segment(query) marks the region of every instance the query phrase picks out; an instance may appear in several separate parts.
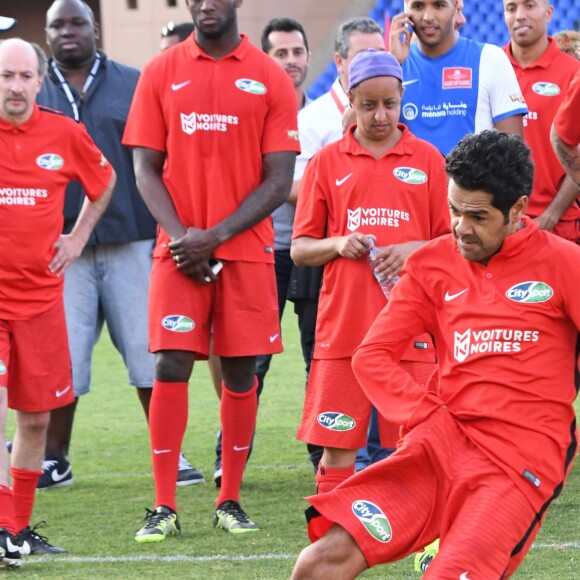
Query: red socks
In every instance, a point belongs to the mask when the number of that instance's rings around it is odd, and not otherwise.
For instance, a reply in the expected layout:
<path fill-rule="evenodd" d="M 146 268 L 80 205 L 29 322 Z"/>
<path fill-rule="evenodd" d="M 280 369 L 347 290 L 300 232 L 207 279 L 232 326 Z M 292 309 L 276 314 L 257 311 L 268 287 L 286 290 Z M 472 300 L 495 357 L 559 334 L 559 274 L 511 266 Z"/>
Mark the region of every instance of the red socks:
<path fill-rule="evenodd" d="M 319 464 L 315 479 L 317 484 L 317 493 L 319 494 L 328 493 L 334 489 L 344 481 L 354 474 L 355 469 L 355 465 L 345 468 L 326 468 Z"/>
<path fill-rule="evenodd" d="M 12 494 L 16 527 L 17 532 L 30 525 L 30 518 L 33 508 L 36 488 L 40 477 L 43 471 L 31 471 L 14 467 L 10 467 L 12 479 Z"/>
<path fill-rule="evenodd" d="M 153 467 L 156 494 L 155 507 L 163 505 L 177 511 L 176 498 L 176 481 L 181 447 L 187 424 L 188 414 L 188 383 L 171 383 L 155 380 L 151 400 L 149 412 L 149 425 Z"/>
<path fill-rule="evenodd" d="M 258 404 L 257 395 L 258 381 L 255 377 L 253 387 L 245 393 L 236 393 L 229 390 L 223 381 L 220 411 L 222 430 L 222 483 L 219 496 L 216 503 L 218 505 L 227 500 L 239 501 L 239 492 L 246 463 L 255 428 Z"/>
<path fill-rule="evenodd" d="M 15 535 L 17 533 L 16 528 L 16 524 L 12 494 L 12 492 L 10 488 L 6 486 L 0 485 L 0 528 L 5 528 L 11 535 Z"/>

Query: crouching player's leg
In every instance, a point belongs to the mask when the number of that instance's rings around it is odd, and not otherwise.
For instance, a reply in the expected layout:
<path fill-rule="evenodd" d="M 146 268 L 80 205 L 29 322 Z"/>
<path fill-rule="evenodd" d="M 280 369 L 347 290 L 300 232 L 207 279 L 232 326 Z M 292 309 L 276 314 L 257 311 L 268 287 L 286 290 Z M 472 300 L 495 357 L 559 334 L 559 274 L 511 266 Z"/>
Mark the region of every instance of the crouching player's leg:
<path fill-rule="evenodd" d="M 303 550 L 299 556 L 292 574 L 292 580 L 307 579 L 314 580 L 319 578 L 323 580 L 330 578 L 337 578 L 346 579 L 355 578 L 368 567 L 364 555 L 348 532 L 340 526 L 333 525 L 323 537 Z"/>
<path fill-rule="evenodd" d="M 440 524 L 446 497 L 452 483 L 441 468 L 442 461 L 433 457 L 430 440 L 439 438 L 427 422 L 413 430 L 394 454 L 354 475 L 330 492 L 312 496 L 307 499 L 313 505 L 307 511 L 309 537 L 314 543 L 302 552 L 297 562 L 293 577 L 324 578 L 354 578 L 368 567 L 404 558 L 435 539 L 440 534 Z M 444 454 L 450 450 L 444 445 Z"/>
<path fill-rule="evenodd" d="M 295 576 L 351 578 L 369 567 L 402 559 L 437 538 L 441 537 L 441 550 L 426 572 L 425 578 L 508 578 L 521 562 L 539 527 L 540 519 L 526 496 L 504 471 L 486 456 L 462 431 L 447 410 L 440 407 L 406 436 L 400 448 L 390 457 L 351 477 L 331 492 L 310 497 L 308 530 L 313 546 L 302 553 L 296 567 Z"/>

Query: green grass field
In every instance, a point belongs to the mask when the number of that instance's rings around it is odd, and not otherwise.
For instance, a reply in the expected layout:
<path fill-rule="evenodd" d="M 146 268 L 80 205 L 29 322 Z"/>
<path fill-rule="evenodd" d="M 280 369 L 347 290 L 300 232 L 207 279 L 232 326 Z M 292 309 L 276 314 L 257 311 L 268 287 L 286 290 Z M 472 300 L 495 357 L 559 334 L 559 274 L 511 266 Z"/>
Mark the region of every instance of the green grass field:
<path fill-rule="evenodd" d="M 208 484 L 178 488 L 179 512 L 183 531 L 180 537 L 172 537 L 159 544 L 139 545 L 132 538 L 141 524 L 145 507 L 153 508 L 154 494 L 146 424 L 134 390 L 128 385 L 125 368 L 105 332 L 96 350 L 93 371 L 93 392 L 81 399 L 77 413 L 71 456 L 75 481 L 74 486 L 38 493 L 33 522 L 46 520 L 47 525 L 42 531 L 52 543 L 68 548 L 69 554 L 52 557 L 26 557 L 19 573 L 31 578 L 196 578 L 273 579 L 288 578 L 297 555 L 307 541 L 303 511 L 307 504 L 301 498 L 314 492 L 313 477 L 304 445 L 294 439 L 303 400 L 304 374 L 294 316 L 290 307 L 283 324 L 286 351 L 274 358 L 261 401 L 254 453 L 246 471 L 242 492 L 242 502 L 251 516 L 262 528 L 259 533 L 237 537 L 211 527 L 216 490 L 212 482 L 215 436 L 218 426 L 218 405 L 205 363 L 197 363 L 190 387 L 190 407 L 189 424 L 183 448 L 189 460 L 205 474 Z M 534 547 L 516 576 L 521 579 L 560 580 L 580 578 L 580 469 L 577 465 L 560 499 L 553 506 Z M 407 560 L 385 567 L 379 567 L 364 574 L 364 578 L 420 578 L 413 572 L 411 560 Z"/>

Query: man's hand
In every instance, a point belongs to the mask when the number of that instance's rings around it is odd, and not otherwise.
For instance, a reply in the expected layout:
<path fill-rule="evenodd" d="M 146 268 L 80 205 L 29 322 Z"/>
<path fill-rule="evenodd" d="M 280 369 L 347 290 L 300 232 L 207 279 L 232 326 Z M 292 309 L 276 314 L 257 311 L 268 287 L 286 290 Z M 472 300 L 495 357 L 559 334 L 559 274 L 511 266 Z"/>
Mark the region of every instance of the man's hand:
<path fill-rule="evenodd" d="M 61 235 L 57 241 L 52 246 L 57 250 L 49 265 L 49 270 L 54 274 L 58 276 L 62 276 L 70 264 L 80 256 L 85 245 L 78 237 L 72 234 Z"/>
<path fill-rule="evenodd" d="M 186 264 L 180 262 L 178 257 L 174 255 L 174 261 L 177 267 L 180 271 L 200 284 L 206 284 L 211 283 L 217 280 L 217 276 L 213 272 L 208 260 L 204 260 L 196 263 L 190 262 Z"/>
<path fill-rule="evenodd" d="M 340 256 L 349 259 L 356 260 L 368 253 L 368 250 L 370 246 L 370 240 L 363 234 L 356 232 L 347 236 L 340 236 L 335 238 L 335 249 Z"/>
<path fill-rule="evenodd" d="M 169 243 L 168 247 L 178 267 L 182 270 L 198 264 L 203 261 L 207 262 L 219 245 L 219 241 L 212 230 L 205 230 L 191 227 L 187 229 L 186 234 L 179 238 Z"/>
<path fill-rule="evenodd" d="M 377 247 L 378 251 L 375 258 L 375 265 L 374 272 L 382 280 L 389 280 L 395 276 L 400 274 L 402 268 L 406 257 L 397 244 L 389 246 Z"/>
<path fill-rule="evenodd" d="M 389 51 L 398 61 L 401 65 L 409 58 L 411 41 L 413 34 L 413 22 L 408 13 L 399 13 L 392 19 L 389 37 Z"/>
<path fill-rule="evenodd" d="M 386 246 L 378 247 L 378 252 L 376 258 L 376 263 L 375 271 L 381 279 L 389 279 L 394 276 L 399 275 L 406 259 L 414 251 L 428 242 L 421 240 L 416 241 L 407 242 Z"/>

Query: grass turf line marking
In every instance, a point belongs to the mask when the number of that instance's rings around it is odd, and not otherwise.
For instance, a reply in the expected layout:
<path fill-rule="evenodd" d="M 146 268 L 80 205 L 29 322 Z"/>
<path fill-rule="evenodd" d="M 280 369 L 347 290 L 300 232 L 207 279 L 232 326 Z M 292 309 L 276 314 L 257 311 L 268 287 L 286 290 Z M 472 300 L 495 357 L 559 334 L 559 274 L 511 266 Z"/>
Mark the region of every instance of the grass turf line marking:
<path fill-rule="evenodd" d="M 108 557 L 79 557 L 71 556 L 65 557 L 43 556 L 35 556 L 28 558 L 22 560 L 23 565 L 27 565 L 39 563 L 65 563 L 69 564 L 90 563 L 121 563 L 162 562 L 168 563 L 175 562 L 184 562 L 201 563 L 217 561 L 233 562 L 240 561 L 255 561 L 296 559 L 299 555 L 284 553 L 280 554 L 236 555 L 193 556 L 183 555 L 164 556 L 152 555 Z"/>
<path fill-rule="evenodd" d="M 177 563 L 182 562 L 201 563 L 219 561 L 228 562 L 251 561 L 282 560 L 296 559 L 299 555 L 286 553 L 276 554 L 240 555 L 224 555 L 202 556 L 175 555 L 169 556 L 150 555 L 109 557 L 41 556 L 23 559 L 23 565 L 30 565 L 40 563 L 46 564 L 47 562 L 54 563 L 80 564 L 101 563 L 129 563 L 154 562 Z M 580 549 L 580 541 L 560 543 L 539 543 L 533 544 L 532 549 L 545 549 L 564 550 L 571 549 L 575 550 Z"/>

